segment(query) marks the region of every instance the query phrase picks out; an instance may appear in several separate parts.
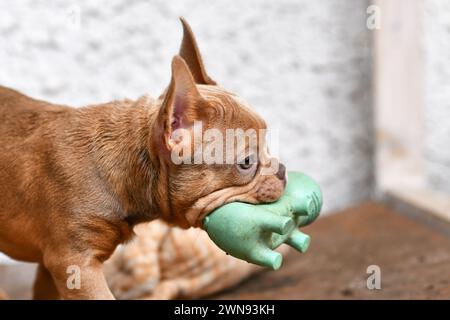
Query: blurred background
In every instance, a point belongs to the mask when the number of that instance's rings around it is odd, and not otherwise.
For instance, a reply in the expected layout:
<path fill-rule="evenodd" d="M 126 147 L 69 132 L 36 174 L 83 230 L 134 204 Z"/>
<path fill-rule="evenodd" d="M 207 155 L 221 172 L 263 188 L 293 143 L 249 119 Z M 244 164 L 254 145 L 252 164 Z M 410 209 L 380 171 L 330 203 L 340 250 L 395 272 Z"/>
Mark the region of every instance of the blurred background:
<path fill-rule="evenodd" d="M 279 154 L 289 170 L 300 170 L 314 177 L 323 188 L 325 203 L 324 214 L 347 208 L 368 199 L 376 199 L 380 196 L 379 175 L 383 161 L 377 160 L 378 148 L 388 148 L 395 158 L 412 150 L 419 159 L 425 187 L 443 194 L 450 194 L 450 34 L 450 2 L 445 0 L 427 0 L 397 1 L 396 8 L 415 11 L 407 24 L 394 18 L 404 10 L 398 10 L 385 19 L 383 7 L 387 1 L 349 0 L 342 1 L 326 0 L 247 0 L 238 2 L 186 0 L 165 1 L 161 0 L 55 1 L 21 0 L 0 3 L 0 84 L 20 91 L 35 98 L 76 106 L 109 101 L 126 97 L 134 99 L 145 93 L 157 97 L 169 82 L 171 58 L 177 53 L 182 34 L 178 16 L 184 16 L 191 25 L 200 47 L 209 75 L 221 85 L 245 98 L 266 120 L 270 128 L 279 132 Z M 419 119 L 405 124 L 404 114 L 397 112 L 397 104 L 409 100 L 390 99 L 383 86 L 400 74 L 400 80 L 412 78 L 415 86 L 392 87 L 393 95 L 410 96 L 420 106 Z M 415 43 L 412 54 L 420 59 L 409 60 L 408 50 L 396 51 L 377 39 L 377 33 L 389 30 L 394 44 Z M 405 150 L 401 134 L 411 130 L 421 138 L 406 142 Z M 390 61 L 410 61 L 399 69 L 385 70 Z M 386 121 L 396 128 L 392 133 L 379 130 Z M 378 17 L 374 17 L 373 5 L 382 7 Z M 405 35 L 395 41 L 396 33 Z"/>

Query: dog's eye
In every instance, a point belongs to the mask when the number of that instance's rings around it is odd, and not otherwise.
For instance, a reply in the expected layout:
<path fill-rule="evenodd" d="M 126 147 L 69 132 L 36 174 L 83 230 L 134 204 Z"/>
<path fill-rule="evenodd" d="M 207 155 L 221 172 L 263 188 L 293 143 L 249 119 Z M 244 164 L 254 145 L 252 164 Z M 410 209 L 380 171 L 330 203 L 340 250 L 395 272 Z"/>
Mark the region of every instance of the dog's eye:
<path fill-rule="evenodd" d="M 239 170 L 246 171 L 252 168 L 253 164 L 254 164 L 251 158 L 250 157 L 246 157 L 243 162 L 238 163 Z"/>

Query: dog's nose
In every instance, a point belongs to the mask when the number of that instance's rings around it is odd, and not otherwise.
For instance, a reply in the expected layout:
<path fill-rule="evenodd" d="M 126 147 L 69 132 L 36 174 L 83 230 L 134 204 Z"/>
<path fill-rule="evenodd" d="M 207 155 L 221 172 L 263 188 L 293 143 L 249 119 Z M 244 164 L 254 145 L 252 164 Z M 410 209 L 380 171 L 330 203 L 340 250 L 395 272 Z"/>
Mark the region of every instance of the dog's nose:
<path fill-rule="evenodd" d="M 285 180 L 286 178 L 286 170 L 285 166 L 281 163 L 280 162 L 278 170 L 276 174 L 277 177 L 281 180 Z"/>

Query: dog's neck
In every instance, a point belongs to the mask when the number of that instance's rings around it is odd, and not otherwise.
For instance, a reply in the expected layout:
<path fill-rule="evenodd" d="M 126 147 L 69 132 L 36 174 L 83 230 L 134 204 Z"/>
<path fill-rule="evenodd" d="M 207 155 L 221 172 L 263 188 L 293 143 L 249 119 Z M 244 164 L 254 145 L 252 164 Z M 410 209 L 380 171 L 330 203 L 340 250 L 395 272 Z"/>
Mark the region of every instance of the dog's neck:
<path fill-rule="evenodd" d="M 154 131 L 156 127 L 157 115 L 159 109 L 155 102 L 146 97 L 142 97 L 136 101 L 121 101 L 79 109 L 80 114 L 87 124 L 86 129 L 91 138 L 89 147 L 95 166 L 106 185 L 111 191 L 120 207 L 119 211 L 122 219 L 132 226 L 138 223 L 152 220 L 162 216 L 170 216 L 171 212 L 167 188 L 167 171 L 164 164 L 159 155 L 160 151 L 155 143 Z"/>

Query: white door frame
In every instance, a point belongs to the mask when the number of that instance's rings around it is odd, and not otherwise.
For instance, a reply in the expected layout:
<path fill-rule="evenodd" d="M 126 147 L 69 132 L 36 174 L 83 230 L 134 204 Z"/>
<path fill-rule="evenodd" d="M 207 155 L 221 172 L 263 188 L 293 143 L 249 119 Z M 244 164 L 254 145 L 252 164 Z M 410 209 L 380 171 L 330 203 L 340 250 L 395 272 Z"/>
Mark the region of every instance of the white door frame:
<path fill-rule="evenodd" d="M 450 195 L 431 189 L 427 182 L 424 166 L 423 146 L 425 134 L 424 127 L 425 123 L 424 116 L 425 103 L 424 96 L 423 20 L 424 10 L 422 0 L 378 0 L 374 3 L 379 7 L 380 20 L 380 28 L 374 31 L 374 111 L 376 146 L 376 184 L 378 193 L 382 195 L 384 199 L 397 200 L 410 205 L 442 220 L 450 221 Z"/>

